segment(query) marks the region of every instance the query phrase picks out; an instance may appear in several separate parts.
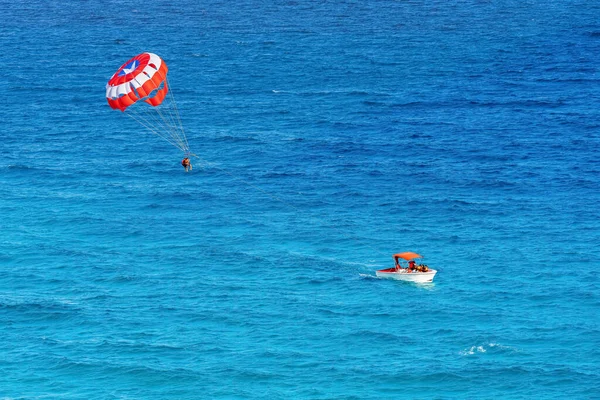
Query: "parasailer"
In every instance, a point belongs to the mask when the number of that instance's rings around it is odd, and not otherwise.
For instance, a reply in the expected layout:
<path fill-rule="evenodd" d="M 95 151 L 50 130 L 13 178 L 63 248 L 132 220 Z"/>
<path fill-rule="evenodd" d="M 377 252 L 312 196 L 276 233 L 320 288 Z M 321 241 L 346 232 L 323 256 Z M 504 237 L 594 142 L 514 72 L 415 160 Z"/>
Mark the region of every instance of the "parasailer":
<path fill-rule="evenodd" d="M 182 163 L 186 171 L 191 170 L 191 165 L 189 161 L 190 149 L 176 104 L 168 82 L 168 68 L 164 60 L 155 54 L 146 52 L 132 58 L 120 67 L 110 79 L 106 86 L 106 97 L 110 107 L 123 113 L 136 121 L 150 132 L 162 138 L 182 151 L 185 157 Z M 187 159 L 187 166 L 183 163 Z"/>
<path fill-rule="evenodd" d="M 192 170 L 192 166 L 189 157 L 185 157 L 182 161 L 181 163 L 185 170 L 187 172 Z"/>

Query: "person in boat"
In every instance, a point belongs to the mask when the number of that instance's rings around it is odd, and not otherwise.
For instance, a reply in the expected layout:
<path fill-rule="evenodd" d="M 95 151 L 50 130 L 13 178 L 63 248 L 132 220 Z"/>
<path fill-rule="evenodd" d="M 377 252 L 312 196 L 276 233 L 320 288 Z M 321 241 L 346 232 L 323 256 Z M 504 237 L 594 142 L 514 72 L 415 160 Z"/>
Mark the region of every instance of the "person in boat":
<path fill-rule="evenodd" d="M 409 263 L 408 272 L 413 272 L 415 269 L 415 262 L 414 260 L 410 260 Z"/>
<path fill-rule="evenodd" d="M 186 172 L 187 172 L 192 170 L 192 166 L 189 157 L 185 157 L 182 161 L 181 164 L 184 168 Z"/>
<path fill-rule="evenodd" d="M 428 268 L 427 266 L 423 264 L 419 264 L 416 268 L 417 271 L 420 272 L 428 272 Z"/>

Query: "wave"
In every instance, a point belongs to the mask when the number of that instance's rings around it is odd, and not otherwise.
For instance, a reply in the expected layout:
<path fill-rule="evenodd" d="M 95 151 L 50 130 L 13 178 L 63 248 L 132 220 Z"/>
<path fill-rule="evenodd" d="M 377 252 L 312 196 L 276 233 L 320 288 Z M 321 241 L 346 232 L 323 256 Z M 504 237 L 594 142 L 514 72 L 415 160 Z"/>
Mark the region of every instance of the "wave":
<path fill-rule="evenodd" d="M 415 343 L 416 339 L 410 335 L 406 335 L 390 333 L 376 331 L 370 330 L 358 330 L 345 335 L 348 339 L 355 337 L 366 338 L 370 340 L 380 340 L 384 342 L 389 341 L 393 343 L 397 343 L 401 341 L 402 343 L 407 344 Z"/>
<path fill-rule="evenodd" d="M 470 356 L 478 354 L 509 354 L 520 353 L 521 351 L 514 347 L 510 346 L 503 345 L 493 342 L 478 345 L 474 345 L 459 352 L 460 355 L 465 356 Z"/>
<path fill-rule="evenodd" d="M 304 177 L 305 175 L 304 173 L 300 172 L 279 173 L 275 172 L 269 172 L 267 173 L 262 175 L 263 178 L 281 178 L 283 179 L 293 177 Z"/>
<path fill-rule="evenodd" d="M 63 320 L 69 320 L 75 317 L 81 310 L 79 306 L 72 300 L 50 299 L 16 299 L 0 299 L 0 310 L 7 311 L 15 314 L 10 319 L 19 319 L 24 318 L 31 321 L 38 320 L 48 320 L 52 321 Z"/>
<path fill-rule="evenodd" d="M 229 142 L 234 143 L 253 142 L 258 142 L 259 140 L 251 136 L 239 136 L 223 135 L 225 136 L 221 136 L 211 139 L 215 142 Z"/>
<path fill-rule="evenodd" d="M 7 166 L 6 169 L 11 170 L 20 170 L 24 171 L 35 170 L 36 168 L 30 165 L 22 164 L 13 164 Z"/>

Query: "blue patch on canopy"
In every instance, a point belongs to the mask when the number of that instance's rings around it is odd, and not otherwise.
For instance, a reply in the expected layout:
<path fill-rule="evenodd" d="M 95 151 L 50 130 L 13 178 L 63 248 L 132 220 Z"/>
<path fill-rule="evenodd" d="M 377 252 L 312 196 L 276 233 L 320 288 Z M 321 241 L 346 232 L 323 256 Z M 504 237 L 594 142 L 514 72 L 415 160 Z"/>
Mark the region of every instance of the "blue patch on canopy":
<path fill-rule="evenodd" d="M 139 63 L 138 60 L 133 60 L 126 65 L 125 65 L 119 73 L 119 76 L 123 76 L 128 74 L 134 71 L 137 67 Z"/>

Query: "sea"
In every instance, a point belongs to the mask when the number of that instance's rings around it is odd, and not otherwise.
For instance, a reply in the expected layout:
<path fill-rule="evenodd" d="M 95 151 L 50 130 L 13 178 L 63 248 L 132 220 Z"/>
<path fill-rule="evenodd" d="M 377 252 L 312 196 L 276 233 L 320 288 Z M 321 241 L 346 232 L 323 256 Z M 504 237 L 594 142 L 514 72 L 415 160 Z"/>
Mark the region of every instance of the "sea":
<path fill-rule="evenodd" d="M 1 93 L 0 186 L 0 399 L 600 399 L 600 3 L 592 1 L 492 0 L 195 0 L 128 2 L 120 1 L 0 0 Z M 193 171 L 184 172 L 181 151 L 106 103 L 105 84 L 123 63 L 143 51 L 158 54 L 169 66 L 169 82 L 192 153 Z M 431 284 L 417 284 L 376 278 L 376 270 L 394 266 L 393 253 L 418 252 L 426 265 L 439 271 Z"/>

